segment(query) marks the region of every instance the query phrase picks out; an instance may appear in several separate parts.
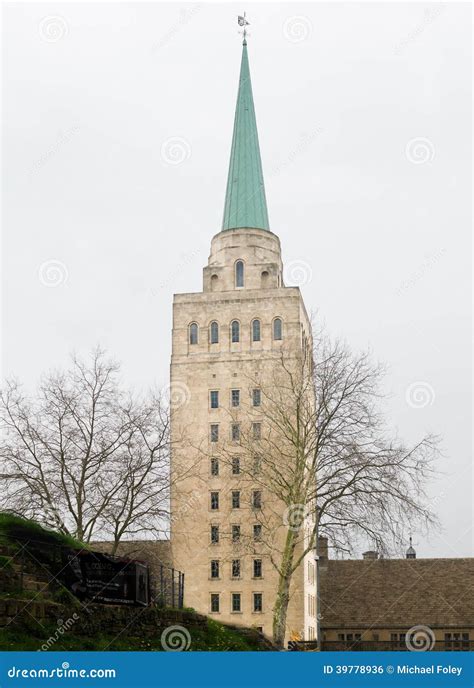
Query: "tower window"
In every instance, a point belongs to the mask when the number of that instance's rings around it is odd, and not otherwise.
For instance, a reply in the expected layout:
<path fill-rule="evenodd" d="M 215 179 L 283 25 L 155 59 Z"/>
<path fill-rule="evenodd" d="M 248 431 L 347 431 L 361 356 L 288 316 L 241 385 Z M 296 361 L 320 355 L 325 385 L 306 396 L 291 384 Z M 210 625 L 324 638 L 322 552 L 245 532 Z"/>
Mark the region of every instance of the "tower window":
<path fill-rule="evenodd" d="M 232 509 L 236 509 L 240 508 L 240 491 L 232 491 Z"/>
<path fill-rule="evenodd" d="M 197 323 L 191 323 L 189 327 L 189 341 L 190 345 L 193 345 L 198 344 L 198 327 Z"/>
<path fill-rule="evenodd" d="M 252 423 L 252 435 L 253 439 L 258 440 L 262 439 L 261 438 L 261 423 L 259 422 L 256 422 Z"/>
<path fill-rule="evenodd" d="M 231 390 L 231 406 L 234 407 L 239 407 L 240 405 L 240 390 L 236 389 L 232 389 L 234 390 Z"/>
<path fill-rule="evenodd" d="M 260 559 L 255 559 L 253 562 L 253 577 L 256 578 L 261 578 L 262 576 L 262 560 Z"/>
<path fill-rule="evenodd" d="M 237 288 L 244 287 L 244 265 L 243 261 L 240 260 L 235 263 L 235 285 Z"/>
<path fill-rule="evenodd" d="M 232 578 L 240 578 L 241 572 L 241 564 L 240 559 L 233 559 L 232 562 L 231 572 Z"/>
<path fill-rule="evenodd" d="M 239 593 L 232 593 L 232 612 L 241 612 L 241 594 Z"/>
<path fill-rule="evenodd" d="M 210 506 L 211 510 L 218 510 L 219 508 L 219 492 L 214 492 L 214 491 L 210 493 Z"/>
<path fill-rule="evenodd" d="M 211 562 L 210 573 L 210 577 L 213 578 L 219 578 L 219 561 L 217 560 L 212 560 Z"/>
<path fill-rule="evenodd" d="M 261 390 L 257 388 L 252 390 L 252 406 L 257 407 L 261 405 Z"/>
<path fill-rule="evenodd" d="M 252 340 L 253 342 L 257 342 L 261 341 L 261 325 L 260 320 L 256 319 L 252 321 Z"/>
<path fill-rule="evenodd" d="M 219 406 L 219 392 L 215 390 L 211 391 L 210 392 L 210 405 L 211 409 L 217 409 Z"/>
<path fill-rule="evenodd" d="M 218 476 L 219 474 L 219 462 L 218 458 L 211 458 L 211 475 L 214 476 Z"/>
<path fill-rule="evenodd" d="M 219 326 L 217 322 L 213 321 L 210 325 L 210 344 L 214 344 L 219 342 Z"/>
<path fill-rule="evenodd" d="M 262 503 L 262 494 L 260 490 L 254 490 L 252 496 L 252 507 L 255 509 L 261 509 Z"/>
<path fill-rule="evenodd" d="M 231 440 L 234 442 L 239 442 L 240 440 L 240 424 L 238 423 L 233 423 L 231 427 Z"/>
<path fill-rule="evenodd" d="M 211 612 L 219 613 L 220 605 L 219 595 L 218 593 L 214 593 L 210 595 L 211 603 Z"/>
<path fill-rule="evenodd" d="M 260 524 L 254 524 L 253 529 L 253 537 L 255 542 L 261 542 L 262 536 L 262 525 Z"/>
<path fill-rule="evenodd" d="M 213 442 L 218 442 L 219 438 L 219 425 L 217 424 L 211 424 L 210 427 L 210 441 Z"/>
<path fill-rule="evenodd" d="M 262 593 L 253 593 L 253 611 L 256 612 L 262 612 L 263 606 L 263 597 Z"/>
<path fill-rule="evenodd" d="M 240 324 L 237 320 L 233 320 L 231 324 L 231 339 L 232 343 L 236 343 L 240 342 Z"/>
<path fill-rule="evenodd" d="M 241 532 L 240 525 L 232 525 L 232 542 L 237 544 L 240 540 L 240 536 Z"/>
<path fill-rule="evenodd" d="M 211 540 L 211 544 L 218 544 L 219 542 L 219 526 L 217 525 L 211 525 L 211 531 L 210 536 Z"/>
<path fill-rule="evenodd" d="M 232 460 L 232 475 L 236 475 L 240 474 L 240 457 L 233 457 Z"/>
<path fill-rule="evenodd" d="M 282 340 L 282 321 L 280 318 L 276 318 L 273 322 L 273 339 L 276 340 Z"/>

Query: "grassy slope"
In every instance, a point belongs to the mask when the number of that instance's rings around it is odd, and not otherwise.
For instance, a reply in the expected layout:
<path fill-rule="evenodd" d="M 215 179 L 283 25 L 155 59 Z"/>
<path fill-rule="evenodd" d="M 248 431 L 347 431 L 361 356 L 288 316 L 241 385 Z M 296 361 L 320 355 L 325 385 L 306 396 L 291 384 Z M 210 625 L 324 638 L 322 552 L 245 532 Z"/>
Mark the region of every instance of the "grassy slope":
<path fill-rule="evenodd" d="M 20 542 L 29 542 L 35 544 L 47 545 L 51 546 L 58 545 L 65 546 L 74 549 L 81 549 L 87 546 L 71 537 L 42 527 L 39 523 L 5 512 L 0 512 L 0 544 L 6 544 L 12 548 L 18 547 Z"/>
<path fill-rule="evenodd" d="M 72 626 L 49 647 L 50 651 L 96 651 L 100 650 L 125 651 L 162 651 L 159 631 L 155 637 L 140 638 L 131 636 L 126 632 L 117 637 L 105 634 L 100 634 L 93 637 L 76 635 Z M 191 640 L 190 651 L 253 651 L 262 649 L 235 631 L 231 630 L 210 619 L 207 630 L 191 630 Z M 54 624 L 40 625 L 32 619 L 20 628 L 4 628 L 0 630 L 0 651 L 24 651 L 28 650 L 37 651 L 51 637 L 55 637 L 58 628 Z"/>

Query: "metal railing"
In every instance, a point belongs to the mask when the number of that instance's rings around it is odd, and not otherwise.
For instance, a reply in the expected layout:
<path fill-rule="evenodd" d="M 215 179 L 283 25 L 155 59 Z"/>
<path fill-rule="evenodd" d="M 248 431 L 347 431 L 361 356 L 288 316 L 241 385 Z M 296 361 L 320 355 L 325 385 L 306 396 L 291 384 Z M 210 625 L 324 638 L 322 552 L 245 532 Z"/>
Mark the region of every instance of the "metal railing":
<path fill-rule="evenodd" d="M 152 604 L 161 607 L 170 607 L 182 609 L 184 602 L 184 573 L 178 570 L 160 564 L 158 568 L 150 577 L 150 593 Z"/>

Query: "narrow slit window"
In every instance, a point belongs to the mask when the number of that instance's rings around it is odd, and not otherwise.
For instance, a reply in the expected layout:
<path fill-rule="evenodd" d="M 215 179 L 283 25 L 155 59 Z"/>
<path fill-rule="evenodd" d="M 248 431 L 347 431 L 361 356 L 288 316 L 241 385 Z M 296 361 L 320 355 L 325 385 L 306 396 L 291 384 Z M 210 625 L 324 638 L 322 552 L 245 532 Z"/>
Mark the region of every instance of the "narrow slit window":
<path fill-rule="evenodd" d="M 237 320 L 233 320 L 231 324 L 231 339 L 232 343 L 239 343 L 240 341 L 240 324 Z"/>
<path fill-rule="evenodd" d="M 217 322 L 213 321 L 210 325 L 210 344 L 214 344 L 219 342 L 219 326 Z"/>
<path fill-rule="evenodd" d="M 273 339 L 279 341 L 277 340 L 282 340 L 282 321 L 280 318 L 276 318 L 273 322 Z"/>
<path fill-rule="evenodd" d="M 194 345 L 198 344 L 198 327 L 197 323 L 191 323 L 189 327 L 189 341 L 190 345 Z"/>
<path fill-rule="evenodd" d="M 252 340 L 253 342 L 257 342 L 261 341 L 261 325 L 260 320 L 256 319 L 252 321 Z"/>
<path fill-rule="evenodd" d="M 240 260 L 236 262 L 235 267 L 235 284 L 237 288 L 244 287 L 244 265 L 243 261 Z"/>

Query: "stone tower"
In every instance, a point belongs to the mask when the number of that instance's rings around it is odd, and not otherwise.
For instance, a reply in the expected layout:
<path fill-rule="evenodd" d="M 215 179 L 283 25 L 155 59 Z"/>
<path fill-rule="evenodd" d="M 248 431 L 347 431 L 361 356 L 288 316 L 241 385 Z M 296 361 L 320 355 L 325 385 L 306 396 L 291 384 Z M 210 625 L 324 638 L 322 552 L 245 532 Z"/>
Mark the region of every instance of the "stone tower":
<path fill-rule="evenodd" d="M 172 410 L 172 520 L 171 533 L 174 565 L 185 573 L 185 604 L 220 621 L 257 627 L 268 636 L 272 636 L 272 613 L 278 578 L 260 542 L 256 509 L 265 509 L 271 497 L 255 485 L 240 482 L 240 469 L 250 458 L 239 443 L 240 430 L 248 423 L 250 408 L 253 422 L 265 423 L 264 414 L 258 417 L 261 403 L 259 380 L 264 384 L 277 354 L 283 346 L 296 352 L 311 339 L 311 328 L 298 287 L 284 287 L 280 242 L 277 236 L 270 231 L 246 44 L 244 40 L 222 230 L 212 238 L 208 264 L 203 268 L 203 292 L 174 295 L 171 379 L 174 403 Z M 287 635 L 293 632 L 306 639 L 314 639 L 316 627 L 314 559 L 307 557 L 294 576 L 287 622 Z M 232 460 L 222 462 L 220 448 L 224 444 L 231 447 Z"/>

